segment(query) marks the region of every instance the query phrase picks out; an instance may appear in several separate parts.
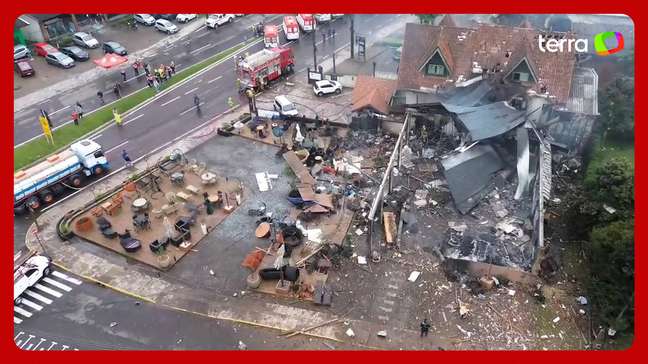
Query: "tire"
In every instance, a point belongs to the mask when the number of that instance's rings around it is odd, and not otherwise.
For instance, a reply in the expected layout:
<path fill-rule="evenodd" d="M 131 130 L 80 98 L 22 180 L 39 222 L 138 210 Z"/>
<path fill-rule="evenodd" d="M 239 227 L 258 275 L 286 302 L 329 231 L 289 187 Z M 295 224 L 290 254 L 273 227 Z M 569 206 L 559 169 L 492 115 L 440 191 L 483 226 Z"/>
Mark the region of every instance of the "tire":
<path fill-rule="evenodd" d="M 81 186 L 82 184 L 82 179 L 80 175 L 78 174 L 74 174 L 76 175 L 72 175 L 68 180 L 70 185 L 73 187 L 77 188 Z"/>
<path fill-rule="evenodd" d="M 17 297 L 14 301 L 15 306 L 16 305 L 20 305 L 22 303 L 22 299 L 21 297 Z"/>
<path fill-rule="evenodd" d="M 321 92 L 318 92 L 317 96 L 322 97 L 324 95 L 323 92 L 319 91 Z"/>
<path fill-rule="evenodd" d="M 336 89 L 335 92 L 336 94 L 340 94 L 342 90 L 340 89 Z"/>
<path fill-rule="evenodd" d="M 228 21 L 230 23 L 234 22 L 233 21 L 233 18 L 229 18 Z"/>
<path fill-rule="evenodd" d="M 27 211 L 26 205 L 23 203 L 16 206 L 14 206 L 14 215 L 22 215 L 26 213 Z"/>
<path fill-rule="evenodd" d="M 53 201 L 54 203 L 54 194 L 50 189 L 46 189 L 39 193 L 40 200 L 44 203 L 42 204 L 50 205 Z"/>
<path fill-rule="evenodd" d="M 93 174 L 96 175 L 100 175 L 104 173 L 104 168 L 102 166 L 98 165 L 97 165 L 93 167 Z"/>
<path fill-rule="evenodd" d="M 43 275 L 44 277 L 49 276 L 51 272 L 51 268 L 49 266 L 47 267 L 43 270 Z"/>
<path fill-rule="evenodd" d="M 38 197 L 36 196 L 31 196 L 26 202 L 26 206 L 27 206 L 34 210 L 38 210 L 41 206 L 41 203 Z"/>

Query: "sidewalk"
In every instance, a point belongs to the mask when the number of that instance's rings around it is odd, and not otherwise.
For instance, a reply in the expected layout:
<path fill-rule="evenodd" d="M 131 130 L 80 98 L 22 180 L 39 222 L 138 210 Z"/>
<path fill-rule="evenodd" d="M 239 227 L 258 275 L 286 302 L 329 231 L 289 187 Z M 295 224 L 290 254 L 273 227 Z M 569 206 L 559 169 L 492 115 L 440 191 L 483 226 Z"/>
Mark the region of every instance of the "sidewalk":
<path fill-rule="evenodd" d="M 47 65 L 40 56 L 35 60 L 38 76 L 42 72 L 45 76 L 32 79 L 20 79 L 20 88 L 14 92 L 19 97 L 14 100 L 14 113 L 35 104 L 39 104 L 52 97 L 90 83 L 108 74 L 118 74 L 118 70 L 106 70 L 98 67 L 91 61 L 103 55 L 100 49 L 90 50 L 91 60 L 84 62 L 77 62 L 77 66 L 69 70 L 63 70 Z M 199 18 L 189 23 L 181 25 L 178 33 L 166 36 L 152 27 L 141 26 L 137 31 L 125 30 L 108 26 L 94 33 L 95 37 L 101 42 L 111 40 L 121 43 L 129 52 L 129 65 L 133 59 L 150 57 L 159 54 L 167 47 L 194 32 L 205 24 Z M 50 85 L 43 88 L 43 83 Z M 152 45 L 151 40 L 155 41 Z"/>
<path fill-rule="evenodd" d="M 97 195 L 118 185 L 133 172 L 123 169 L 114 172 L 103 180 L 84 189 L 43 213 L 37 220 L 41 230 L 37 233 L 54 263 L 75 274 L 141 300 L 151 302 L 175 309 L 220 319 L 283 331 L 297 330 L 327 322 L 338 317 L 329 313 L 286 305 L 279 299 L 256 298 L 251 295 L 241 295 L 235 298 L 168 280 L 151 270 L 123 263 L 123 258 L 110 255 L 102 256 L 90 244 L 65 242 L 58 237 L 56 226 L 61 216 L 91 200 Z M 357 349 L 420 349 L 435 350 L 440 347 L 449 348 L 451 343 L 434 338 L 420 339 L 417 331 L 396 329 L 363 320 L 343 320 L 308 331 L 307 335 L 316 338 L 332 340 Z M 198 127 L 186 136 L 179 136 L 176 141 L 162 146 L 156 151 L 135 161 L 135 166 L 142 169 L 174 150 L 178 149 L 185 153 L 199 145 L 208 141 L 216 135 L 216 129 L 224 123 L 236 119 L 247 110 L 244 106 L 234 111 L 213 119 Z M 27 247 L 33 250 L 41 250 L 35 234 L 36 224 L 30 227 L 25 238 Z M 377 337 L 377 332 L 387 330 L 388 338 Z M 356 336 L 350 338 L 345 332 L 350 328 Z"/>

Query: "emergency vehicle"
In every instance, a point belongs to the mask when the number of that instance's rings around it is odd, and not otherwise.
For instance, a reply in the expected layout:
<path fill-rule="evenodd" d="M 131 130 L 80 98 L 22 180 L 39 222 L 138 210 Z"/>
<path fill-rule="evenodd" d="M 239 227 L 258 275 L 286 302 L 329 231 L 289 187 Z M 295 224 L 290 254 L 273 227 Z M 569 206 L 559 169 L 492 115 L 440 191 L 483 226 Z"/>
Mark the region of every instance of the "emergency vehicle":
<path fill-rule="evenodd" d="M 294 16 L 285 16 L 283 19 L 282 28 L 287 40 L 299 40 L 299 26 Z"/>
<path fill-rule="evenodd" d="M 268 85 L 270 82 L 278 79 L 284 75 L 292 73 L 294 69 L 294 57 L 292 49 L 288 48 L 278 48 L 264 49 L 248 56 L 239 59 L 236 65 L 236 69 L 241 88 L 240 91 L 247 89 L 252 89 L 256 90 L 261 89 Z"/>
<path fill-rule="evenodd" d="M 92 140 L 86 139 L 72 144 L 69 148 L 59 153 L 47 157 L 44 161 L 24 170 L 17 171 L 14 175 L 14 213 L 24 213 L 27 207 L 36 210 L 44 204 L 50 204 L 55 200 L 55 196 L 62 194 L 68 187 L 77 188 L 83 184 L 85 177 L 103 174 L 110 167 L 100 145 Z"/>
<path fill-rule="evenodd" d="M 296 18 L 297 21 L 301 29 L 305 32 L 309 32 L 314 30 L 316 26 L 315 21 L 315 20 L 312 14 L 298 14 Z"/>
<path fill-rule="evenodd" d="M 265 25 L 264 28 L 264 44 L 266 48 L 275 48 L 279 46 L 279 34 L 278 27 L 275 25 Z"/>

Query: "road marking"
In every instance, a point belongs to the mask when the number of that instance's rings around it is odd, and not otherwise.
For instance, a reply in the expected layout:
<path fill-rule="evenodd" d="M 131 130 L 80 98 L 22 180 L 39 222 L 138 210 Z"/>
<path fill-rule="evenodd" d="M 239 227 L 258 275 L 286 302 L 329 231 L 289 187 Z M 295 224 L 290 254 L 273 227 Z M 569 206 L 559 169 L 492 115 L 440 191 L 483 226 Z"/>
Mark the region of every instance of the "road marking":
<path fill-rule="evenodd" d="M 14 322 L 15 324 L 19 324 L 24 320 L 15 317 L 14 315 Z"/>
<path fill-rule="evenodd" d="M 52 341 L 50 346 L 47 350 L 47 351 L 51 350 L 54 346 L 58 344 L 57 342 L 53 341 Z"/>
<path fill-rule="evenodd" d="M 34 335 L 29 334 L 29 338 L 20 346 L 20 349 L 24 349 L 23 348 L 29 341 L 35 337 Z"/>
<path fill-rule="evenodd" d="M 69 276 L 61 272 L 57 271 L 53 271 L 52 274 L 57 277 L 77 285 L 81 285 L 83 282 L 80 280 Z"/>
<path fill-rule="evenodd" d="M 18 313 L 28 318 L 32 316 L 32 313 L 21 308 L 22 307 L 14 306 L 14 312 Z"/>
<path fill-rule="evenodd" d="M 126 142 L 121 143 L 114 147 L 106 151 L 105 154 L 107 154 L 119 148 L 120 147 L 121 147 L 128 143 L 128 141 L 124 141 Z"/>
<path fill-rule="evenodd" d="M 103 135 L 101 134 L 97 134 L 99 135 L 94 136 L 91 138 L 89 139 L 93 140 L 97 139 Z"/>
<path fill-rule="evenodd" d="M 54 280 L 53 279 L 48 277 L 44 277 L 43 280 L 44 281 L 52 285 L 64 290 L 68 292 L 72 290 L 72 287 L 70 287 L 64 284 Z"/>
<path fill-rule="evenodd" d="M 144 116 L 144 114 L 141 114 L 128 121 L 124 123 L 124 126 L 138 119 L 139 119 L 139 118 Z"/>
<path fill-rule="evenodd" d="M 394 311 L 390 308 L 387 308 L 380 306 L 379 307 L 380 309 L 386 312 L 391 312 Z"/>
<path fill-rule="evenodd" d="M 394 305 L 394 301 L 388 300 L 385 299 L 384 301 L 383 299 L 384 303 L 391 305 Z"/>
<path fill-rule="evenodd" d="M 393 292 L 387 292 L 387 294 L 388 296 L 393 298 L 397 297 L 397 294 Z"/>
<path fill-rule="evenodd" d="M 389 287 L 393 289 L 399 289 L 399 287 L 395 285 L 392 284 L 388 284 L 388 288 Z"/>
<path fill-rule="evenodd" d="M 209 43 L 201 47 L 191 51 L 188 53 L 192 54 L 200 52 L 206 48 L 212 45 L 212 43 Z"/>
<path fill-rule="evenodd" d="M 33 348 L 34 352 L 42 343 L 46 341 L 46 339 L 42 338 L 40 338 L 40 342 Z"/>
<path fill-rule="evenodd" d="M 207 35 L 211 33 L 208 31 L 206 31 L 201 34 L 199 35 L 194 36 L 196 37 L 194 38 L 199 38 Z"/>
<path fill-rule="evenodd" d="M 196 87 L 192 89 L 186 92 L 185 91 L 185 95 L 187 95 L 194 92 L 194 91 L 198 90 L 198 87 Z"/>
<path fill-rule="evenodd" d="M 210 84 L 222 78 L 224 76 L 221 76 L 223 75 L 219 76 L 213 79 L 208 81 L 207 83 Z"/>
<path fill-rule="evenodd" d="M 54 301 L 37 293 L 29 289 L 25 291 L 26 294 L 42 302 L 45 304 L 50 304 Z M 22 303 L 35 309 L 40 311 L 44 307 L 27 299 L 23 298 L 22 299 Z"/>
<path fill-rule="evenodd" d="M 180 117 L 181 116 L 197 108 L 195 107 L 197 106 L 194 106 L 180 113 Z M 201 103 L 198 105 L 202 105 L 205 103 Z"/>
<path fill-rule="evenodd" d="M 60 109 L 53 112 L 49 113 L 50 116 L 54 115 L 59 112 L 67 109 L 70 107 L 71 107 L 71 105 L 67 105 L 69 106 L 66 106 Z"/>
<path fill-rule="evenodd" d="M 34 286 L 34 287 L 50 295 L 58 298 L 62 297 L 62 293 L 59 292 L 43 285 L 39 283 L 35 285 Z"/>
<path fill-rule="evenodd" d="M 378 317 L 380 320 L 387 321 L 389 320 L 389 317 L 381 315 L 378 316 Z"/>
<path fill-rule="evenodd" d="M 161 104 L 161 106 L 165 106 L 179 99 L 180 97 L 181 96 L 176 96 L 176 97 L 166 102 Z"/>
<path fill-rule="evenodd" d="M 205 27 L 207 26 L 203 25 L 201 26 L 194 31 L 194 33 L 196 33 L 203 29 L 203 28 L 207 28 Z"/>

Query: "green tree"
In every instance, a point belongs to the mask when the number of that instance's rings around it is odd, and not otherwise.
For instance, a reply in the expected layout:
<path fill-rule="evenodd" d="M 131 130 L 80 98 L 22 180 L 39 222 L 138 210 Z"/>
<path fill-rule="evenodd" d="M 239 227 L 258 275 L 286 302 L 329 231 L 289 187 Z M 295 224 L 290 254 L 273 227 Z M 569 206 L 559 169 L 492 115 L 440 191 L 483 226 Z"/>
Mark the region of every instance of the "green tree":
<path fill-rule="evenodd" d="M 595 170 L 594 178 L 588 187 L 591 202 L 595 204 L 606 204 L 618 210 L 612 216 L 618 216 L 612 220 L 634 216 L 634 168 L 627 160 L 621 159 L 611 159 Z M 601 221 L 610 221 L 611 219 L 604 220 Z"/>
<path fill-rule="evenodd" d="M 437 16 L 438 18 L 438 14 L 419 14 L 415 15 L 419 18 L 419 22 L 422 24 L 433 24 L 433 23 Z"/>
<path fill-rule="evenodd" d="M 600 93 L 600 100 L 599 105 L 601 105 L 600 116 L 601 123 L 603 128 L 604 138 L 610 137 L 623 140 L 634 140 L 634 78 L 619 78 Z"/>
<path fill-rule="evenodd" d="M 520 25 L 527 17 L 523 14 L 496 14 L 491 17 L 492 21 L 497 24 L 515 27 Z"/>
<path fill-rule="evenodd" d="M 588 291 L 593 308 L 593 314 L 598 320 L 620 332 L 624 331 L 629 332 L 634 326 L 634 218 L 611 223 L 603 227 L 594 228 L 590 236 L 591 244 L 590 259 L 591 277 L 588 286 Z"/>

